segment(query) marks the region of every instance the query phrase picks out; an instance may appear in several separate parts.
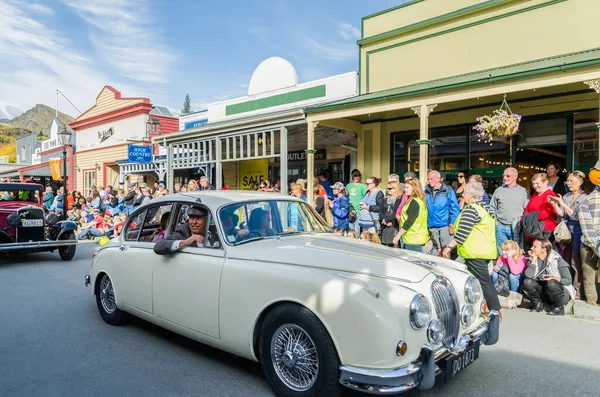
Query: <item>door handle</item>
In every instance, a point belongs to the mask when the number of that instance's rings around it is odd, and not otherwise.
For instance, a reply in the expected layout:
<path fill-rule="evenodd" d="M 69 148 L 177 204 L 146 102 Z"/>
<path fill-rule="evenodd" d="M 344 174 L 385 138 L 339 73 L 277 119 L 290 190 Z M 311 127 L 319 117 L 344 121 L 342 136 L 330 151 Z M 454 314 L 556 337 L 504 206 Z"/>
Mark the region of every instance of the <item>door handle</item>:
<path fill-rule="evenodd" d="M 123 245 L 122 247 L 121 245 L 119 249 L 122 251 L 128 250 L 130 247 L 126 245 Z"/>

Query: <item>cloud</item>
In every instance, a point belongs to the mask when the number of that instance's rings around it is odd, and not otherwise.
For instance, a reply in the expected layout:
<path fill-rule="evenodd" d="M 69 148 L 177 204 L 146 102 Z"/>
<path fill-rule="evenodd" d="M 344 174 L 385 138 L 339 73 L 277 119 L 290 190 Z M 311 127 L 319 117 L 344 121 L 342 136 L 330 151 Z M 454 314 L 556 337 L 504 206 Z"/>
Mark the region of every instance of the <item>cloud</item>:
<path fill-rule="evenodd" d="M 355 58 L 357 58 L 358 54 L 357 48 L 355 44 L 350 45 L 348 44 L 331 42 L 327 43 L 310 38 L 305 38 L 305 43 L 307 44 L 307 48 L 311 54 L 320 58 L 336 62 L 346 62 Z"/>
<path fill-rule="evenodd" d="M 338 23 L 337 27 L 337 31 L 338 33 L 344 40 L 349 41 L 354 41 L 360 39 L 361 35 L 361 33 L 359 29 L 350 24 L 346 23 Z"/>
<path fill-rule="evenodd" d="M 162 41 L 160 33 L 160 25 L 147 7 L 147 2 L 139 0 L 107 0 L 102 2 L 85 0 L 63 0 L 65 4 L 71 8 L 73 12 L 84 20 L 91 27 L 90 38 L 93 45 L 103 58 L 121 75 L 132 80 L 147 83 L 167 83 L 170 70 L 173 64 L 178 58 L 176 53 Z"/>

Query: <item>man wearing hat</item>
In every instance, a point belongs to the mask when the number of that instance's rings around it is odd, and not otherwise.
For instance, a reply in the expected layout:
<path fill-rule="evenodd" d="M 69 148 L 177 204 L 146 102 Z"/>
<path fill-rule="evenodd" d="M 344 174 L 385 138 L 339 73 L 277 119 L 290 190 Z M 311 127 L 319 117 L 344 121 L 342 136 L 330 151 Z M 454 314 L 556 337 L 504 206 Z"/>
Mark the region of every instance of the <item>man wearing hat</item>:
<path fill-rule="evenodd" d="M 589 176 L 590 181 L 595 185 L 595 189 L 582 202 L 579 209 L 579 219 L 582 231 L 581 248 L 581 253 L 583 273 L 583 286 L 586 302 L 591 305 L 596 305 L 598 300 L 596 285 L 600 277 L 599 267 L 600 269 L 600 159 L 591 170 Z"/>
<path fill-rule="evenodd" d="M 183 247 L 189 246 L 196 247 L 202 247 L 204 244 L 207 222 L 207 213 L 203 210 L 197 207 L 189 207 L 187 211 L 188 220 L 185 224 L 178 226 L 172 234 L 156 243 L 154 247 L 154 252 L 159 255 L 164 255 L 172 253 Z"/>

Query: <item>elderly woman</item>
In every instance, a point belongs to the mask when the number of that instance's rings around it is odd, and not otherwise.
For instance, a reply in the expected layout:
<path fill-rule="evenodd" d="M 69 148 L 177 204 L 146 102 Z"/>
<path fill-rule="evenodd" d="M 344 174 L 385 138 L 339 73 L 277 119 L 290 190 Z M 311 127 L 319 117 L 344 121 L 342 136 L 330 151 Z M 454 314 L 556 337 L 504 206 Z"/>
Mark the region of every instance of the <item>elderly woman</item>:
<path fill-rule="evenodd" d="M 575 290 L 572 285 L 572 280 L 569 266 L 561 257 L 557 252 L 552 249 L 552 244 L 547 240 L 534 240 L 532 247 L 529 251 L 529 256 L 528 266 L 525 272 L 525 279 L 523 283 L 523 291 L 529 298 L 533 304 L 532 312 L 541 312 L 544 302 L 550 304 L 552 308 L 548 312 L 549 315 L 564 315 L 564 307 L 575 295 Z"/>
<path fill-rule="evenodd" d="M 465 206 L 455 222 L 455 235 L 443 252 L 443 256 L 449 259 L 453 247 L 458 247 L 458 255 L 464 258 L 468 269 L 481 284 L 484 296 L 491 314 L 496 314 L 501 307 L 498 296 L 490 277 L 488 267 L 489 262 L 496 259 L 498 255 L 496 243 L 496 222 L 491 214 L 488 206 L 482 202 L 484 191 L 482 184 L 477 182 L 470 182 L 465 187 L 463 195 Z"/>
<path fill-rule="evenodd" d="M 570 264 L 573 271 L 573 285 L 577 292 L 577 296 L 581 296 L 580 288 L 582 280 L 582 264 L 580 252 L 582 232 L 579 220 L 579 209 L 581 204 L 585 199 L 587 195 L 582 191 L 586 176 L 582 171 L 575 171 L 569 174 L 566 181 L 569 191 L 563 198 L 559 193 L 558 197 L 549 197 L 561 221 L 565 222 L 571 234 L 571 240 L 564 248 L 563 257 L 568 264 Z"/>
<path fill-rule="evenodd" d="M 538 173 L 532 176 L 532 184 L 535 192 L 531 197 L 524 211 L 524 215 L 529 213 L 538 212 L 537 220 L 543 223 L 545 233 L 552 233 L 558 224 L 557 217 L 557 213 L 555 208 L 551 201 L 550 197 L 556 197 L 556 193 L 548 186 L 548 175 L 545 173 Z"/>

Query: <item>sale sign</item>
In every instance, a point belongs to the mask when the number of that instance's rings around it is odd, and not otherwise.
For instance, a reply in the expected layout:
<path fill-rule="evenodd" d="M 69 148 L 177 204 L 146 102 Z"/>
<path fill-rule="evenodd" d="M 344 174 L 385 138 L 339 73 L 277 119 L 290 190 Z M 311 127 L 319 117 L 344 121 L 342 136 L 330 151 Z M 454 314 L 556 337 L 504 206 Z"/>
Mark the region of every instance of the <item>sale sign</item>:
<path fill-rule="evenodd" d="M 260 186 L 260 182 L 268 180 L 268 171 L 269 159 L 258 159 L 256 160 L 247 160 L 239 162 L 239 183 L 238 185 L 240 190 L 249 190 L 252 184 L 256 184 Z"/>

